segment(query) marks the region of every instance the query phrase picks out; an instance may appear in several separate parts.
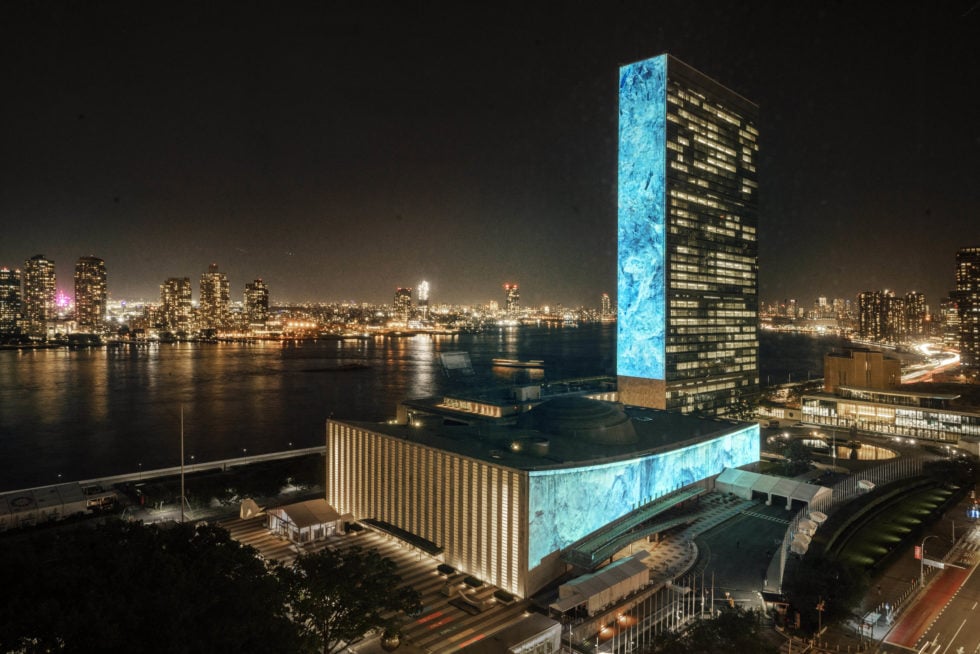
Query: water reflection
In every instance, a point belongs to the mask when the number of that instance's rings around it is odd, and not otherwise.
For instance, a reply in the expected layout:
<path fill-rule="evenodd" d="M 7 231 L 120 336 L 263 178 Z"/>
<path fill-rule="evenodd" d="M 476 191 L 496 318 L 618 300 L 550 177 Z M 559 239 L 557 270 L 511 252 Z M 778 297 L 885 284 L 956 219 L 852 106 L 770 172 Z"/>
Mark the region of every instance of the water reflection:
<path fill-rule="evenodd" d="M 455 382 L 443 372 L 438 353 L 445 351 L 469 352 L 477 378 L 467 381 L 475 385 L 501 383 L 492 366 L 492 358 L 544 359 L 547 366 L 534 380 L 614 373 L 615 325 L 595 325 L 573 330 L 551 327 L 509 329 L 480 334 L 253 344 L 198 344 L 180 343 L 85 350 L 0 351 L 0 490 L 55 482 L 60 471 L 65 479 L 81 479 L 136 470 L 139 462 L 143 470 L 179 464 L 180 406 L 184 408 L 185 449 L 200 461 L 237 456 L 246 448 L 250 454 L 323 444 L 327 416 L 379 422 L 393 416 L 402 398 L 444 394 Z"/>

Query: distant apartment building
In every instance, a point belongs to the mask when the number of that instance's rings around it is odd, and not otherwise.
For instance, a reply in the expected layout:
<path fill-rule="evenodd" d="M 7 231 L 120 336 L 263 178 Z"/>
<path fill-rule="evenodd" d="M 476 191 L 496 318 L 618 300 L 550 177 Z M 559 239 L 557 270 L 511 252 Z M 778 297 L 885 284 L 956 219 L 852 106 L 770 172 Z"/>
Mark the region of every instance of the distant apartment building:
<path fill-rule="evenodd" d="M 887 290 L 881 291 L 866 291 L 858 294 L 858 330 L 860 338 L 874 342 L 901 343 L 920 338 L 925 335 L 925 322 L 927 310 L 924 294 L 912 291 L 903 297 L 896 296 L 894 292 Z"/>
<path fill-rule="evenodd" d="M 407 287 L 398 287 L 395 291 L 393 302 L 393 308 L 394 316 L 397 320 L 407 323 L 411 316 L 412 306 L 412 289 Z"/>
<path fill-rule="evenodd" d="M 12 270 L 5 267 L 0 267 L 0 332 L 14 332 L 21 315 L 21 297 L 22 275 L 19 269 Z"/>
<path fill-rule="evenodd" d="M 106 315 L 106 309 L 108 300 L 106 267 L 102 259 L 92 256 L 80 257 L 76 263 L 74 275 L 75 317 L 78 328 L 83 331 L 98 332 L 103 328 Z"/>
<path fill-rule="evenodd" d="M 214 330 L 221 329 L 228 326 L 230 315 L 230 284 L 226 273 L 219 271 L 217 263 L 211 263 L 207 273 L 202 273 L 200 281 L 199 312 L 199 326 L 203 329 Z"/>
<path fill-rule="evenodd" d="M 255 279 L 254 281 L 245 285 L 244 298 L 243 302 L 245 318 L 248 325 L 253 326 L 263 326 L 268 321 L 269 313 L 269 291 L 267 286 L 262 279 Z"/>
<path fill-rule="evenodd" d="M 519 313 L 520 309 L 520 294 L 519 285 L 516 283 L 505 283 L 503 287 L 505 294 L 505 312 L 509 315 L 514 315 Z"/>
<path fill-rule="evenodd" d="M 193 312 L 191 283 L 189 277 L 179 278 L 174 277 L 166 280 L 161 286 L 161 312 L 160 316 L 162 325 L 165 329 L 172 331 L 190 331 Z"/>
<path fill-rule="evenodd" d="M 758 106 L 668 54 L 621 67 L 619 81 L 618 255 L 618 335 L 617 371 L 622 401 L 628 404 L 710 415 L 723 415 L 734 410 L 746 398 L 756 397 L 759 389 L 758 220 Z"/>
<path fill-rule="evenodd" d="M 39 254 L 26 261 L 23 273 L 23 311 L 28 333 L 36 337 L 45 337 L 47 333 L 48 323 L 56 319 L 56 275 L 54 262 Z"/>
<path fill-rule="evenodd" d="M 960 328 L 959 313 L 957 302 L 953 299 L 945 299 L 940 304 L 938 319 L 939 327 L 943 346 L 958 349 L 960 345 Z"/>
<path fill-rule="evenodd" d="M 884 340 L 885 328 L 885 317 L 883 293 L 879 291 L 865 291 L 858 294 L 858 312 L 859 336 L 863 339 L 877 342 Z"/>
<path fill-rule="evenodd" d="M 927 308 L 924 293 L 912 291 L 906 294 L 904 303 L 906 332 L 908 337 L 912 340 L 922 338 L 926 333 L 926 326 Z"/>
<path fill-rule="evenodd" d="M 959 250 L 956 254 L 956 289 L 952 295 L 956 302 L 959 324 L 959 344 L 962 364 L 972 368 L 980 367 L 980 247 L 967 247 Z"/>

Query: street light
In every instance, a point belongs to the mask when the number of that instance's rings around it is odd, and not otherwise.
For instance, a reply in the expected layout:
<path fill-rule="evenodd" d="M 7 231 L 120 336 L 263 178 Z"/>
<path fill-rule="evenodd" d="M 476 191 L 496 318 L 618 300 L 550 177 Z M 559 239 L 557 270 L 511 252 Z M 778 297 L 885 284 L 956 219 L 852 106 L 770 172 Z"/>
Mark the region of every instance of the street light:
<path fill-rule="evenodd" d="M 141 481 L 142 477 L 142 463 L 138 461 L 138 480 Z"/>
<path fill-rule="evenodd" d="M 243 448 L 242 450 L 243 454 L 243 463 L 247 464 L 247 448 Z"/>
<path fill-rule="evenodd" d="M 925 548 L 925 544 L 928 539 L 933 538 L 938 538 L 938 535 L 927 535 L 923 540 L 920 546 L 920 587 L 924 585 L 924 572 Z"/>

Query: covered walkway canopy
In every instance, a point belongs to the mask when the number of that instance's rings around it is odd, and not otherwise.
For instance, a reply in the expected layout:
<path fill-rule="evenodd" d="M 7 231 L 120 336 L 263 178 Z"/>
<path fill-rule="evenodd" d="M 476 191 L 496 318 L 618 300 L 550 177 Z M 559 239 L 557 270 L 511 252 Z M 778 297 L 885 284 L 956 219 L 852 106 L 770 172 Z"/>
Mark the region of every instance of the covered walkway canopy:
<path fill-rule="evenodd" d="M 605 607 L 646 586 L 650 580 L 650 571 L 644 560 L 649 556 L 649 552 L 642 551 L 634 555 L 616 561 L 597 572 L 581 576 L 559 586 L 559 599 L 551 604 L 550 608 L 562 613 L 566 612 L 578 606 L 584 605 L 588 615 L 593 615 Z"/>
<path fill-rule="evenodd" d="M 652 534 L 671 528 L 690 520 L 689 517 L 654 523 L 652 520 L 661 514 L 703 494 L 706 490 L 700 487 L 691 487 L 676 491 L 666 496 L 657 499 L 633 511 L 589 534 L 569 546 L 561 553 L 561 559 L 567 563 L 586 570 L 594 570 L 604 561 L 631 542 Z"/>
<path fill-rule="evenodd" d="M 738 469 L 726 468 L 716 480 L 716 489 L 724 492 L 728 492 L 742 498 L 751 500 L 754 492 L 766 493 L 767 497 L 767 504 L 772 504 L 772 496 L 785 497 L 787 510 L 791 508 L 793 499 L 803 502 L 811 509 L 819 509 L 826 505 L 832 497 L 831 489 L 821 486 L 791 479 L 766 475 Z"/>

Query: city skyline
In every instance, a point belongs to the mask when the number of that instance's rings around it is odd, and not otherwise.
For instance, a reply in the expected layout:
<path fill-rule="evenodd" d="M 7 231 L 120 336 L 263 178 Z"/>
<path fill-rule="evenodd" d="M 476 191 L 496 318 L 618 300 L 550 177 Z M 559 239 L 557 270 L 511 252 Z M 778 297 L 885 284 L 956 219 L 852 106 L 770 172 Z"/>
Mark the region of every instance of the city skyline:
<path fill-rule="evenodd" d="M 618 66 L 667 51 L 760 104 L 760 297 L 806 299 L 809 288 L 831 297 L 852 298 L 863 289 L 894 288 L 922 291 L 933 308 L 955 285 L 950 253 L 978 242 L 979 115 L 970 90 L 978 87 L 978 46 L 968 37 L 980 14 L 967 1 L 903 13 L 879 2 L 846 9 L 760 3 L 741 8 L 710 3 L 566 7 L 560 17 L 540 6 L 499 6 L 477 13 L 439 4 L 410 9 L 393 5 L 366 11 L 332 7 L 269 15 L 247 6 L 234 11 L 101 5 L 4 6 L 2 73 L 9 99 L 0 110 L 5 157 L 0 207 L 6 225 L 0 263 L 13 269 L 38 252 L 55 261 L 62 291 L 80 255 L 105 259 L 113 297 L 155 299 L 163 279 L 200 273 L 217 261 L 238 290 L 254 278 L 264 279 L 278 302 L 351 298 L 383 304 L 396 286 L 430 280 L 433 302 L 466 303 L 499 298 L 502 281 L 517 281 L 528 306 L 551 302 L 590 306 L 615 287 L 616 83 Z"/>

